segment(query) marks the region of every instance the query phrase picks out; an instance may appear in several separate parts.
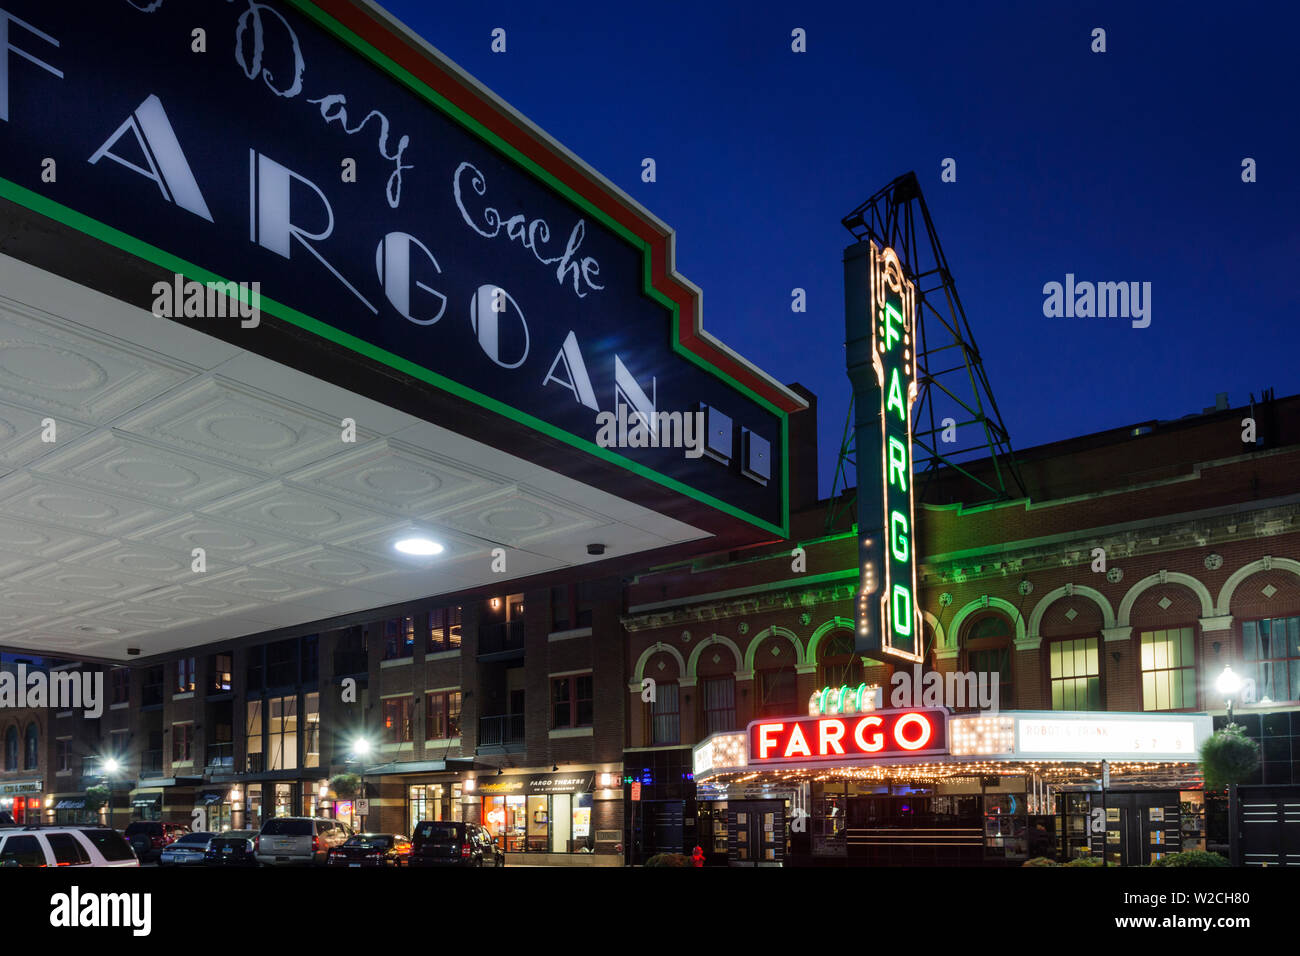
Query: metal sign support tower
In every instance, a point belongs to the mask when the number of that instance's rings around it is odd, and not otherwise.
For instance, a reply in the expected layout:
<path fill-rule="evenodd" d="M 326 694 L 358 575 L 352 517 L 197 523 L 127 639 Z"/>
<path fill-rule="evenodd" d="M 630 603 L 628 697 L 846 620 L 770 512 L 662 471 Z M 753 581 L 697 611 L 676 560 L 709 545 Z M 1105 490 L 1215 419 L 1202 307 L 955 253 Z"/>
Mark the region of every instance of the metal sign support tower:
<path fill-rule="evenodd" d="M 916 284 L 918 389 L 912 433 L 917 501 L 925 501 L 933 478 L 941 468 L 954 469 L 985 502 L 1022 496 L 1026 493 L 1013 457 L 1008 431 L 999 412 L 977 347 L 915 172 L 904 173 L 852 211 L 842 222 L 857 242 L 874 241 L 878 247 L 895 249 L 909 279 Z M 856 510 L 848 481 L 857 479 L 854 433 L 855 406 L 851 403 L 826 522 L 827 531 L 843 530 L 842 517 Z M 970 464 L 987 457 L 988 467 L 973 471 Z"/>

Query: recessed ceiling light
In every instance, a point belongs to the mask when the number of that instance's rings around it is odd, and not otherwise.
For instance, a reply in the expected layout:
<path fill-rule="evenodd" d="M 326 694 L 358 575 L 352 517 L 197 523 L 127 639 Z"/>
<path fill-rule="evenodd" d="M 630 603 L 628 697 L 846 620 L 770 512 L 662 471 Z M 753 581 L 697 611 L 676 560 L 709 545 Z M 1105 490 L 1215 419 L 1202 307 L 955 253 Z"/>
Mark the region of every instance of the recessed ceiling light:
<path fill-rule="evenodd" d="M 395 549 L 402 553 L 410 555 L 423 556 L 435 555 L 440 553 L 445 549 L 442 545 L 427 538 L 419 537 L 401 539 L 394 544 Z"/>

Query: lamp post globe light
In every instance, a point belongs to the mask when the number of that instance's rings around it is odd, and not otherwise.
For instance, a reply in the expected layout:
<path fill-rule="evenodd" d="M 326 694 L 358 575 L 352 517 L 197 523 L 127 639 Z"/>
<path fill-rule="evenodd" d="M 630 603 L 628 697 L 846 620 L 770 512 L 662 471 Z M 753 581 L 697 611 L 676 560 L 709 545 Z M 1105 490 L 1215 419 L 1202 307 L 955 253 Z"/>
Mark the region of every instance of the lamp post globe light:
<path fill-rule="evenodd" d="M 1230 665 L 1226 665 L 1223 671 L 1216 680 L 1216 688 L 1226 701 L 1226 711 L 1227 723 L 1232 724 L 1232 702 L 1243 686 L 1243 681 L 1232 669 Z"/>

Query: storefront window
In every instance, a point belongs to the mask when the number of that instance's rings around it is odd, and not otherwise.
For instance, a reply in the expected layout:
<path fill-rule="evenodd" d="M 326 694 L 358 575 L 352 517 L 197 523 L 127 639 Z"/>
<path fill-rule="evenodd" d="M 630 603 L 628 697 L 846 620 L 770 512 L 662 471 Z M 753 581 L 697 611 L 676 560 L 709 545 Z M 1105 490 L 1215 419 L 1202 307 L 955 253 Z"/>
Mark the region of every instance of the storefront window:
<path fill-rule="evenodd" d="M 1243 622 L 1242 629 L 1244 658 L 1246 662 L 1246 676 L 1255 679 L 1256 699 L 1262 699 L 1266 696 L 1276 702 L 1300 700 L 1300 617 L 1287 617 Z"/>
<path fill-rule="evenodd" d="M 390 619 L 385 622 L 385 660 L 393 660 L 411 657 L 413 653 L 415 636 L 415 621 L 413 616 Z"/>
<path fill-rule="evenodd" d="M 265 761 L 262 716 L 263 712 L 263 702 L 259 700 L 247 701 L 246 710 L 246 772 L 255 773 L 263 772 L 265 768 Z"/>
<path fill-rule="evenodd" d="M 293 816 L 293 783 L 274 783 L 274 816 Z"/>
<path fill-rule="evenodd" d="M 1019 795 L 1003 794 L 985 794 L 985 854 L 1012 859 L 1022 859 L 1027 856 L 1028 830 L 1024 796 Z"/>
<path fill-rule="evenodd" d="M 543 795 L 535 795 L 527 797 L 527 850 L 532 851 L 545 851 L 547 847 L 547 836 L 549 825 L 549 804 L 548 797 Z"/>
<path fill-rule="evenodd" d="M 462 607 L 437 608 L 430 612 L 427 653 L 435 653 L 457 649 L 461 646 L 461 627 Z"/>
<path fill-rule="evenodd" d="M 1052 710 L 1086 711 L 1102 709 L 1098 638 L 1080 638 L 1055 641 L 1050 646 L 1050 671 Z"/>
<path fill-rule="evenodd" d="M 1183 628 L 1143 632 L 1140 634 L 1143 709 L 1147 711 L 1195 709 L 1197 696 L 1193 644 L 1193 628 Z"/>
<path fill-rule="evenodd" d="M 730 676 L 703 679 L 700 683 L 704 722 L 704 735 L 735 729 L 736 720 L 735 709 L 735 691 L 734 678 Z"/>
<path fill-rule="evenodd" d="M 797 712 L 797 676 L 794 667 L 784 667 L 777 669 L 762 670 L 758 674 L 758 681 L 760 697 L 760 716 L 766 717 L 777 716 L 787 716 Z"/>
<path fill-rule="evenodd" d="M 592 794 L 587 793 L 573 795 L 572 802 L 572 841 L 571 852 L 577 852 L 589 847 L 594 847 L 593 836 L 591 829 L 591 822 L 593 802 Z"/>
<path fill-rule="evenodd" d="M 297 753 L 298 748 L 297 731 L 297 696 L 280 697 L 269 700 L 268 747 L 270 759 L 266 770 L 290 770 L 298 768 Z"/>
<path fill-rule="evenodd" d="M 818 683 L 820 687 L 849 685 L 856 686 L 863 682 L 863 669 L 860 656 L 855 651 L 855 636 L 851 631 L 840 629 L 827 634 L 818 649 Z"/>
<path fill-rule="evenodd" d="M 999 705 L 1004 708 L 1011 708 L 1013 701 L 1012 664 L 1013 628 L 1006 618 L 998 614 L 991 614 L 979 618 L 971 624 L 963 642 L 964 661 L 962 669 L 971 673 L 988 675 L 988 687 L 998 685 Z M 975 709 L 975 703 L 967 701 L 971 708 Z"/>
<path fill-rule="evenodd" d="M 657 683 L 654 699 L 651 703 L 652 745 L 671 745 L 680 743 L 679 685 L 675 682 Z"/>
<path fill-rule="evenodd" d="M 551 802 L 550 833 L 550 852 L 559 853 L 568 853 L 572 833 L 572 806 L 573 802 L 571 794 L 555 794 L 550 797 Z"/>
<path fill-rule="evenodd" d="M 262 785 L 257 783 L 247 785 L 247 793 L 245 819 L 245 826 L 252 829 L 259 829 L 262 822 L 263 808 Z"/>
<path fill-rule="evenodd" d="M 39 732 L 37 726 L 34 722 L 28 724 L 25 732 L 24 755 L 24 770 L 37 770 L 39 757 Z"/>
<path fill-rule="evenodd" d="M 455 738 L 461 735 L 460 719 L 462 695 L 460 691 L 433 692 L 426 695 L 426 727 L 427 739 L 434 740 Z"/>
<path fill-rule="evenodd" d="M 315 768 L 320 766 L 320 726 L 319 693 L 314 692 L 304 695 L 304 726 L 303 743 L 304 767 Z"/>
<path fill-rule="evenodd" d="M 593 683 L 592 674 L 556 678 L 552 682 L 553 728 L 567 728 L 591 726 L 593 717 Z"/>
<path fill-rule="evenodd" d="M 382 702 L 383 710 L 383 739 L 386 744 L 411 742 L 413 738 L 411 714 L 412 699 L 410 695 L 386 699 Z"/>

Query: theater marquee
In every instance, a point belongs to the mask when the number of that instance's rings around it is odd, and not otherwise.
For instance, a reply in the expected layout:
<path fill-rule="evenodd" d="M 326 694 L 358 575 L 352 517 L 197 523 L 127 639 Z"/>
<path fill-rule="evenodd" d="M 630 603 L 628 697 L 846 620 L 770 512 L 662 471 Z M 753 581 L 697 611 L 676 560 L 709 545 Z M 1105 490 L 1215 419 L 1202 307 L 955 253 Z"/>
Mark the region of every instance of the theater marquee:
<path fill-rule="evenodd" d="M 832 762 L 883 756 L 927 756 L 947 753 L 947 712 L 941 709 L 909 709 L 871 712 L 855 716 L 761 720 L 751 722 L 748 727 L 749 764 Z"/>
<path fill-rule="evenodd" d="M 501 447 L 535 442 L 554 452 L 545 465 L 582 480 L 643 480 L 768 532 L 784 533 L 787 524 L 786 423 L 803 402 L 703 333 L 696 291 L 672 270 L 671 233 L 449 67 L 360 5 L 346 0 L 105 0 L 82 4 L 0 0 L 0 214 L 14 224 L 13 203 L 64 229 L 108 243 L 120 263 L 147 263 L 151 282 L 137 284 L 138 264 L 115 271 L 70 250 L 16 225 L 6 252 L 132 302 L 151 300 L 152 279 L 177 275 L 207 283 L 259 283 L 262 321 L 255 325 L 162 313 L 189 326 L 285 362 L 267 343 L 280 334 L 292 354 L 329 353 L 347 380 L 347 361 L 378 367 L 385 380 L 372 396 L 386 402 L 393 380 L 434 388 L 446 404 L 437 423 Z M 688 459 L 679 448 L 598 446 L 596 416 L 621 406 L 648 416 L 705 411 L 710 423 L 709 455 Z"/>

